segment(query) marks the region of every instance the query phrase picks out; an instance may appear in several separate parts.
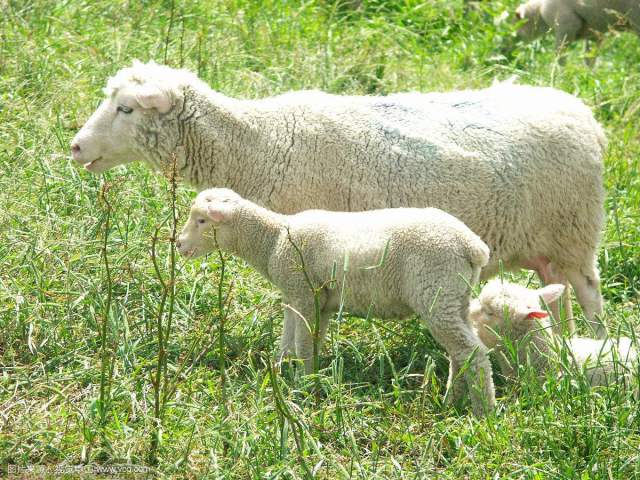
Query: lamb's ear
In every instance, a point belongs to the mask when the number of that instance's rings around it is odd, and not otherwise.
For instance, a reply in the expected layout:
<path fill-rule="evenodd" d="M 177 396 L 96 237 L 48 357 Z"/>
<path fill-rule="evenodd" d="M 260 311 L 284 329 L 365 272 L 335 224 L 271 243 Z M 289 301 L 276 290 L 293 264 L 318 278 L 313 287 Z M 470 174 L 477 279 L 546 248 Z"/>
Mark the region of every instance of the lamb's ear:
<path fill-rule="evenodd" d="M 517 20 L 521 20 L 525 19 L 525 7 L 524 5 L 520 5 L 515 11 L 515 16 Z"/>
<path fill-rule="evenodd" d="M 158 87 L 154 85 L 145 84 L 140 86 L 137 90 L 135 96 L 136 101 L 144 108 L 147 109 L 155 108 L 161 113 L 166 113 L 172 108 L 172 102 L 168 93 L 163 91 Z"/>
<path fill-rule="evenodd" d="M 561 297 L 565 289 L 565 286 L 561 284 L 551 284 L 537 290 L 537 294 L 548 304 L 553 302 Z"/>

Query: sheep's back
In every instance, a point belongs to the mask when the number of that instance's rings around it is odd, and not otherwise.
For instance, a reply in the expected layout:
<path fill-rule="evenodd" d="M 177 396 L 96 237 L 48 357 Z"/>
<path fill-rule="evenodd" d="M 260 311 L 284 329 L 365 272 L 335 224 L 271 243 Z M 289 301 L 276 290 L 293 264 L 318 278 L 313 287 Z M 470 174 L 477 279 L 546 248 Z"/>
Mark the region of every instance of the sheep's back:
<path fill-rule="evenodd" d="M 268 128 L 263 144 L 251 145 L 243 176 L 247 191 L 242 193 L 261 204 L 282 213 L 291 213 L 314 208 L 338 211 L 357 211 L 395 207 L 434 207 L 445 211 L 460 219 L 489 245 L 493 259 L 487 272 L 495 271 L 499 259 L 507 265 L 538 256 L 567 259 L 568 264 L 584 263 L 585 252 L 593 252 L 597 246 L 603 221 L 602 158 L 606 143 L 603 132 L 588 107 L 573 96 L 555 89 L 515 85 L 505 82 L 487 89 L 440 93 L 407 93 L 378 97 L 348 97 L 316 92 L 299 92 L 251 103 L 255 113 Z"/>
<path fill-rule="evenodd" d="M 457 282 L 460 274 L 470 280 L 478 254 L 486 264 L 488 254 L 482 241 L 461 222 L 450 215 L 436 209 L 422 209 L 400 208 L 351 213 L 323 211 L 308 211 L 289 217 L 289 238 L 283 238 L 283 242 L 293 241 L 302 251 L 308 271 L 318 286 L 335 278 L 337 291 L 346 286 L 346 304 L 353 310 L 361 314 L 373 302 L 380 316 L 404 316 L 410 313 L 409 300 L 415 300 L 416 291 L 437 290 L 442 286 Z M 461 292 L 467 285 L 460 279 Z"/>
<path fill-rule="evenodd" d="M 397 94 L 386 97 L 344 97 L 314 92 L 313 100 L 303 104 L 304 95 L 294 96 L 297 101 L 282 107 L 283 126 L 274 130 L 272 144 L 283 144 L 283 166 L 276 187 L 269 190 L 269 197 L 262 203 L 275 210 L 287 213 L 313 208 L 354 211 L 392 207 L 435 207 L 446 211 L 461 219 L 483 238 L 492 230 L 504 230 L 501 221 L 511 225 L 514 212 L 538 225 L 547 223 L 540 212 L 560 209 L 562 219 L 580 212 L 586 196 L 595 205 L 602 205 L 602 155 L 606 142 L 601 129 L 586 106 L 574 97 L 553 89 L 500 84 L 485 90 L 427 94 L 413 93 Z M 295 138 L 287 143 L 285 131 L 294 132 Z"/>

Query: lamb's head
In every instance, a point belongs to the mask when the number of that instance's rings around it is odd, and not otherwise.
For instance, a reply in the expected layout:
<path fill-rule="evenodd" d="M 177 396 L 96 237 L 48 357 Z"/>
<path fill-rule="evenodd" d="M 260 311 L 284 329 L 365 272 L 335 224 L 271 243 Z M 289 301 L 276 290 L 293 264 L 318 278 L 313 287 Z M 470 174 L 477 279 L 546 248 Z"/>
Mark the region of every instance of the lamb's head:
<path fill-rule="evenodd" d="M 494 347 L 499 340 L 492 330 L 502 337 L 506 337 L 513 341 L 522 340 L 526 334 L 541 327 L 549 326 L 548 314 L 542 306 L 540 300 L 541 298 L 547 304 L 556 300 L 562 295 L 565 287 L 560 284 L 552 284 L 539 289 L 529 289 L 519 285 L 494 279 L 483 288 L 478 298 L 471 303 L 470 310 L 470 318 L 484 344 L 490 348 Z"/>
<path fill-rule="evenodd" d="M 135 160 L 145 160 L 158 167 L 171 158 L 171 153 L 176 149 L 178 138 L 177 118 L 182 92 L 181 86 L 188 82 L 198 82 L 197 78 L 189 72 L 182 70 L 177 70 L 151 62 L 146 64 L 134 61 L 133 66 L 121 69 L 114 77 L 110 78 L 105 89 L 106 98 L 72 140 L 71 149 L 73 158 L 91 172 L 100 173 L 117 165 L 128 163 Z"/>
<path fill-rule="evenodd" d="M 188 220 L 182 230 L 176 243 L 176 247 L 181 255 L 189 257 L 197 257 L 209 253 L 218 247 L 224 251 L 233 251 L 237 242 L 234 224 L 245 200 L 237 194 L 231 190 L 222 188 L 206 189 L 199 193 L 193 203 Z"/>
<path fill-rule="evenodd" d="M 549 28 L 543 19 L 541 14 L 542 2 L 539 0 L 530 0 L 526 3 L 521 5 L 516 9 L 515 14 L 516 20 L 519 22 L 525 22 L 518 28 L 517 33 L 520 38 L 526 41 L 531 41 L 544 34 Z"/>

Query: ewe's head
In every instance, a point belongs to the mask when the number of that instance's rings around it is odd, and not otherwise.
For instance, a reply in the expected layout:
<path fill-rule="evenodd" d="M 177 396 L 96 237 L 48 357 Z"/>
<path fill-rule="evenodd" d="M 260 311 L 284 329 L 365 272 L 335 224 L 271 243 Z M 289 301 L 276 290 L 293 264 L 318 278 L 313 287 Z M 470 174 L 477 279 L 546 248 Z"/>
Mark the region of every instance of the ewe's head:
<path fill-rule="evenodd" d="M 227 251 L 233 250 L 236 243 L 234 223 L 241 206 L 244 201 L 240 196 L 231 190 L 222 188 L 204 190 L 198 194 L 191 208 L 189 218 L 178 238 L 176 245 L 180 254 L 189 257 L 198 257 L 216 249 L 216 242 L 220 249 Z"/>
<path fill-rule="evenodd" d="M 177 145 L 178 131 L 176 121 L 177 112 L 184 84 L 199 82 L 194 75 L 184 70 L 177 70 L 151 62 L 146 64 L 135 61 L 132 67 L 121 69 L 114 77 L 110 78 L 105 89 L 106 98 L 72 140 L 71 147 L 73 158 L 91 172 L 100 173 L 117 165 L 128 163 L 135 160 L 146 160 L 158 168 L 170 158 Z"/>
<path fill-rule="evenodd" d="M 528 2 L 521 5 L 516 9 L 515 14 L 516 20 L 519 22 L 523 22 L 517 31 L 517 35 L 522 39 L 526 41 L 531 41 L 544 34 L 549 28 L 542 18 L 541 13 L 542 2 L 538 0 L 531 0 Z"/>
<path fill-rule="evenodd" d="M 542 326 L 548 326 L 548 314 L 541 305 L 540 298 L 547 304 L 556 300 L 561 296 L 564 290 L 564 285 L 554 284 L 535 290 L 526 288 L 515 284 L 495 280 L 488 283 L 481 292 L 477 300 L 473 301 L 470 308 L 470 318 L 473 324 L 477 327 L 478 333 L 483 343 L 489 347 L 494 347 L 498 339 L 487 327 L 501 335 L 509 338 L 513 341 L 520 340 L 529 332 Z"/>

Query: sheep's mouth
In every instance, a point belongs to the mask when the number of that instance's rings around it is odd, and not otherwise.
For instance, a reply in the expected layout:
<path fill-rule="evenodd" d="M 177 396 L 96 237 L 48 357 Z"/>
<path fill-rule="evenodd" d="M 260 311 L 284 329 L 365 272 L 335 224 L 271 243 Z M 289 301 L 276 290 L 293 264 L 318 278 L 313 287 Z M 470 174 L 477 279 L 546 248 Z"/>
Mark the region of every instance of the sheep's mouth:
<path fill-rule="evenodd" d="M 205 254 L 201 251 L 199 251 L 197 247 L 187 248 L 181 247 L 183 248 L 177 248 L 178 253 L 183 257 L 190 260 L 203 256 Z"/>
<path fill-rule="evenodd" d="M 103 157 L 99 157 L 88 163 L 84 164 L 85 169 L 90 171 L 96 167 L 98 163 L 102 160 Z"/>

